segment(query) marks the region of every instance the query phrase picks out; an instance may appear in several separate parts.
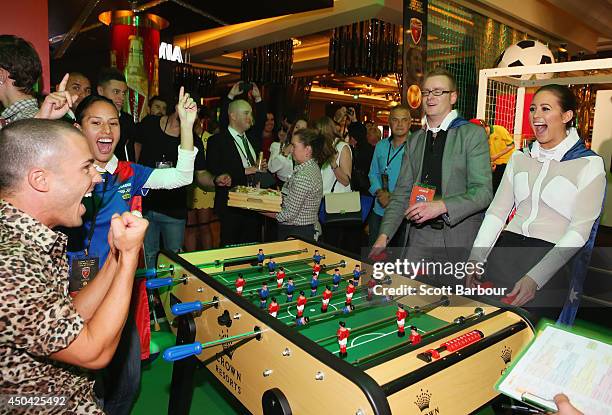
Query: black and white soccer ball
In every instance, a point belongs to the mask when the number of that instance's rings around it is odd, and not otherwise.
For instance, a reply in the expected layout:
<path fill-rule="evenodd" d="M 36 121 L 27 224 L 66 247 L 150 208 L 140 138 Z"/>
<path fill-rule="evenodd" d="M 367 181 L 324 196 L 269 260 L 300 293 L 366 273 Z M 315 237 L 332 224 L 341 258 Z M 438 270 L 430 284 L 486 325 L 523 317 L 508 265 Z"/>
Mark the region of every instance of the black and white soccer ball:
<path fill-rule="evenodd" d="M 501 55 L 495 65 L 500 68 L 522 66 L 532 66 L 542 64 L 549 64 L 555 62 L 554 56 L 547 46 L 536 40 L 523 40 L 508 47 Z M 535 74 L 536 79 L 548 79 L 552 77 L 552 73 Z M 529 80 L 534 74 L 524 74 L 513 76 L 522 80 Z"/>

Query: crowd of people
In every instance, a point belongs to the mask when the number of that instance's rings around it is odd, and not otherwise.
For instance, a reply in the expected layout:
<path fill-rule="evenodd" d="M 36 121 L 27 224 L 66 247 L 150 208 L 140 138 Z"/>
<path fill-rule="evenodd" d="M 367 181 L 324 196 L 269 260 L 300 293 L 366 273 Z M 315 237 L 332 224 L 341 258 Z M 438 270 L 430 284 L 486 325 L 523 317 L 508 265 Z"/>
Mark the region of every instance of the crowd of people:
<path fill-rule="evenodd" d="M 485 275 L 469 275 L 464 282 L 472 287 L 486 282 L 507 288 L 513 305 L 558 315 L 571 282 L 591 250 L 605 194 L 606 174 L 602 159 L 586 147 L 573 125 L 578 103 L 568 87 L 550 84 L 536 91 L 529 112 L 535 139 L 533 145 L 516 151 L 499 125 L 491 131 L 483 121 L 467 121 L 453 108 L 459 93 L 453 74 L 439 67 L 426 75 L 422 84 L 423 128 L 411 132 L 410 107 L 395 105 L 389 113 L 390 136 L 382 139 L 378 127 L 360 122 L 354 108 L 341 107 L 333 116 L 312 120 L 302 115 L 287 115 L 276 121 L 256 84 L 236 83 L 222 100 L 220 120 L 215 120 L 182 87 L 175 100 L 154 97 L 149 100 L 150 114 L 138 123 L 122 110 L 128 88 L 124 76 L 114 68 L 102 70 L 93 95 L 92 82 L 80 72 L 70 73 L 40 104 L 32 91 L 41 73 L 40 60 L 30 43 L 14 36 L 0 35 L 0 167 L 0 372 L 0 393 L 38 392 L 68 396 L 72 412 L 128 414 L 136 397 L 140 380 L 140 344 L 130 305 L 134 274 L 143 244 L 145 265 L 154 268 L 160 245 L 175 252 L 216 247 L 209 225 L 218 217 L 221 246 L 297 236 L 360 253 L 362 246 L 376 256 L 390 246 L 403 248 L 401 255 L 416 260 L 487 262 Z M 282 189 L 281 212 L 261 213 L 228 206 L 228 190 L 238 184 Z M 359 191 L 363 210 L 369 197 L 374 205 L 357 220 L 342 224 L 327 222 L 320 205 L 326 194 Z M 567 405 L 566 398 L 559 397 L 559 408 Z M 538 249 L 509 251 L 505 247 Z"/>

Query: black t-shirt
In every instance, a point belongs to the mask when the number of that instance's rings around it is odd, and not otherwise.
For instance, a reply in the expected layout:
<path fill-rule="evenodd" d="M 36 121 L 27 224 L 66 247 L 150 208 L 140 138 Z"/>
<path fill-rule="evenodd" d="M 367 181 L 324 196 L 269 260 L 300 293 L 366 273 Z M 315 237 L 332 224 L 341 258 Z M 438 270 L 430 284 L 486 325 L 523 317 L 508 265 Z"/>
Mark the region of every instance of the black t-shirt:
<path fill-rule="evenodd" d="M 441 196 L 443 191 L 442 186 L 442 161 L 447 133 L 447 131 L 441 130 L 437 133 L 435 139 L 431 130 L 427 132 L 424 155 L 421 178 L 421 182 L 436 187 L 436 196 Z"/>
<path fill-rule="evenodd" d="M 137 139 L 138 133 L 136 125 L 133 120 L 132 116 L 122 111 L 121 111 L 119 119 L 120 127 L 120 138 L 114 152 L 115 156 L 120 160 L 126 161 L 126 151 L 130 161 L 135 161 L 134 141 L 140 141 Z"/>
<path fill-rule="evenodd" d="M 160 125 L 160 116 L 147 116 L 138 126 L 138 134 L 142 147 L 139 164 L 155 168 L 165 165 L 169 167 L 175 167 L 178 159 L 178 148 L 180 144 L 180 138 L 166 134 Z M 144 212 L 151 210 L 179 219 L 186 219 L 187 215 L 186 199 L 187 195 L 187 186 L 170 190 L 149 190 L 148 194 L 143 199 L 143 208 Z M 204 149 L 201 140 L 194 139 L 194 145 L 198 150 L 194 166 L 194 171 L 205 169 Z"/>

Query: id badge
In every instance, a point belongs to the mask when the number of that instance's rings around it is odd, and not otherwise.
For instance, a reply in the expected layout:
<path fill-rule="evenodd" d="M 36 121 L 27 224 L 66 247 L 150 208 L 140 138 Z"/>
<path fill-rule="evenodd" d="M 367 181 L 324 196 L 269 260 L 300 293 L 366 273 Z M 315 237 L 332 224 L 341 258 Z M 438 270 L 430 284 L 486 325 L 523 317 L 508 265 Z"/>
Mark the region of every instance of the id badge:
<path fill-rule="evenodd" d="M 417 183 L 413 186 L 410 198 L 410 206 L 418 202 L 429 202 L 433 201 L 435 194 L 436 190 L 435 186 L 426 185 L 421 183 Z"/>
<path fill-rule="evenodd" d="M 385 173 L 381 173 L 381 178 L 382 188 L 384 191 L 388 191 L 389 189 L 389 175 Z"/>
<path fill-rule="evenodd" d="M 94 279 L 99 270 L 99 257 L 86 257 L 77 257 L 72 260 L 70 277 L 69 282 L 69 292 L 74 292 L 79 291 Z"/>

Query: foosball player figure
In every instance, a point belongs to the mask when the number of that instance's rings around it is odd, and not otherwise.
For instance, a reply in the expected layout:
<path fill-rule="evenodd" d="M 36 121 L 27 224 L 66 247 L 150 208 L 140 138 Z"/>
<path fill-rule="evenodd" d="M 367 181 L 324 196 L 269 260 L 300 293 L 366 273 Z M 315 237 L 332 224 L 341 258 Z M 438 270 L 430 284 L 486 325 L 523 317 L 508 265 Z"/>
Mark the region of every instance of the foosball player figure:
<path fill-rule="evenodd" d="M 289 278 L 287 284 L 286 288 L 287 298 L 287 302 L 291 302 L 293 299 L 293 294 L 295 290 L 295 287 L 294 282 L 292 278 Z"/>
<path fill-rule="evenodd" d="M 315 272 L 313 272 L 310 284 L 311 290 L 311 297 L 317 295 L 318 285 L 319 285 L 318 274 Z"/>
<path fill-rule="evenodd" d="M 309 322 L 309 317 L 305 317 L 303 316 L 301 317 L 297 317 L 296 320 L 296 324 L 299 328 L 299 326 L 304 326 L 308 324 Z"/>
<path fill-rule="evenodd" d="M 257 258 L 258 266 L 261 268 L 263 268 L 263 264 L 265 259 L 265 255 L 262 248 L 258 250 Z"/>
<path fill-rule="evenodd" d="M 297 312 L 297 317 L 299 317 L 303 316 L 304 309 L 307 302 L 304 291 L 300 291 L 300 293 L 298 297 L 296 306 Z"/>
<path fill-rule="evenodd" d="M 372 278 L 368 281 L 367 286 L 367 300 L 370 301 L 373 299 L 374 292 L 374 288 L 378 283 L 378 281 L 374 278 Z"/>
<path fill-rule="evenodd" d="M 340 350 L 339 356 L 343 359 L 347 357 L 347 343 L 350 333 L 350 329 L 346 328 L 346 325 L 344 321 L 339 321 L 339 328 L 336 333 Z"/>
<path fill-rule="evenodd" d="M 332 297 L 332 292 L 329 286 L 327 284 L 323 293 L 322 300 L 321 312 L 325 313 L 326 311 L 327 313 L 329 303 Z"/>
<path fill-rule="evenodd" d="M 343 314 L 348 314 L 355 310 L 355 306 L 351 304 L 348 305 L 345 305 L 342 309 Z"/>
<path fill-rule="evenodd" d="M 321 265 L 317 263 L 316 262 L 313 266 L 313 273 L 316 273 L 317 275 L 317 277 L 320 273 L 321 269 Z"/>
<path fill-rule="evenodd" d="M 268 309 L 269 313 L 271 316 L 276 318 L 279 310 L 279 305 L 277 302 L 275 297 L 272 297 L 271 299 L 271 303 L 269 304 Z"/>
<path fill-rule="evenodd" d="M 269 290 L 266 282 L 265 281 L 262 285 L 261 289 L 259 290 L 260 302 L 260 307 L 261 309 L 265 309 L 267 304 L 267 299 L 269 295 Z"/>
<path fill-rule="evenodd" d="M 243 290 L 246 283 L 245 279 L 243 277 L 242 273 L 239 273 L 237 279 L 235 280 L 235 284 L 236 292 L 238 295 L 242 295 Z"/>
<path fill-rule="evenodd" d="M 410 341 L 412 345 L 417 344 L 421 342 L 422 338 L 420 334 L 419 335 L 418 330 L 416 326 L 410 326 L 411 333 L 410 334 Z"/>
<path fill-rule="evenodd" d="M 398 308 L 396 314 L 398 330 L 398 334 L 397 332 L 398 337 L 404 337 L 405 335 L 405 320 L 408 316 L 408 312 L 404 309 L 404 305 L 399 303 L 398 304 Z"/>
<path fill-rule="evenodd" d="M 356 264 L 354 269 L 353 272 L 353 279 L 355 283 L 356 287 L 359 283 L 359 282 L 361 274 L 360 265 Z"/>
<path fill-rule="evenodd" d="M 274 259 L 271 258 L 268 263 L 267 265 L 270 277 L 272 277 L 275 275 L 276 269 L 276 264 L 274 260 Z"/>
<path fill-rule="evenodd" d="M 340 282 L 341 282 L 342 278 L 342 277 L 338 268 L 335 268 L 333 275 L 333 281 L 332 279 L 333 285 L 333 291 L 334 291 L 338 290 Z"/>
<path fill-rule="evenodd" d="M 355 285 L 354 281 L 350 281 L 346 289 L 346 298 L 345 305 L 350 305 L 352 302 L 352 298 L 356 289 L 356 285 Z"/>
<path fill-rule="evenodd" d="M 320 264 L 322 257 L 319 253 L 319 250 L 315 250 L 313 257 L 312 257 L 314 264 Z"/>
<path fill-rule="evenodd" d="M 276 274 L 277 288 L 282 288 L 282 287 L 286 274 L 284 270 L 284 267 L 280 267 L 278 272 L 277 270 Z"/>

